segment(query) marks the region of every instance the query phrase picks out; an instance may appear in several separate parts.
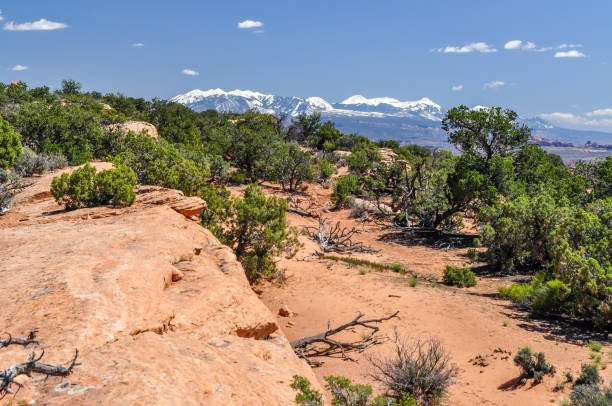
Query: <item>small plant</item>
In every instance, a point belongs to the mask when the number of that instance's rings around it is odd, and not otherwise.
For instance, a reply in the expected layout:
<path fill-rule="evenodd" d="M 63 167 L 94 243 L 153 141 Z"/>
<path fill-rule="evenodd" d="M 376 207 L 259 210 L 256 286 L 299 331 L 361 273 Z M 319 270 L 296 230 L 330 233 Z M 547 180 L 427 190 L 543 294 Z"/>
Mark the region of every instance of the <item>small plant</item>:
<path fill-rule="evenodd" d="M 452 286 L 456 286 L 461 288 L 466 287 L 470 287 L 476 285 L 476 278 L 474 273 L 468 268 L 461 268 L 448 265 L 445 270 L 443 279 L 445 283 Z"/>
<path fill-rule="evenodd" d="M 409 281 L 410 288 L 411 287 L 416 287 L 418 284 L 418 280 L 417 278 L 413 276 Z"/>
<path fill-rule="evenodd" d="M 469 248 L 467 251 L 467 255 L 471 262 L 475 262 L 478 258 L 479 254 L 479 252 L 477 249 L 473 248 Z"/>
<path fill-rule="evenodd" d="M 403 267 L 401 264 L 387 264 L 379 263 L 357 258 L 347 257 L 341 257 L 333 255 L 324 255 L 319 258 L 326 259 L 343 262 L 350 265 L 359 266 L 364 266 L 372 269 L 379 270 L 393 270 L 398 265 L 400 266 L 403 272 Z M 395 272 L 400 272 L 399 270 Z"/>
<path fill-rule="evenodd" d="M 404 269 L 403 265 L 398 263 L 395 263 L 391 265 L 391 270 L 395 272 L 402 273 L 403 273 Z"/>
<path fill-rule="evenodd" d="M 418 404 L 429 405 L 436 405 L 441 403 L 445 396 L 449 387 L 454 383 L 458 372 L 456 368 L 450 364 L 450 357 L 437 339 L 428 339 L 424 340 L 418 339 L 412 342 L 405 342 L 396 332 L 394 343 L 394 355 L 386 359 L 379 359 L 367 358 L 374 368 L 372 377 L 391 393 L 401 397 L 409 393 Z"/>
<path fill-rule="evenodd" d="M 596 352 L 600 352 L 603 347 L 604 346 L 600 343 L 595 341 L 592 341 L 588 343 L 588 347 L 592 350 Z"/>
<path fill-rule="evenodd" d="M 555 367 L 546 361 L 544 353 L 540 352 L 533 354 L 529 347 L 522 347 L 514 359 L 514 363 L 522 369 L 521 379 L 533 378 L 535 384 L 540 383 L 545 374 L 554 375 L 555 371 Z"/>
<path fill-rule="evenodd" d="M 37 174 L 41 174 L 68 166 L 68 160 L 60 153 L 43 153 L 37 154 L 29 148 L 25 147 L 24 146 L 22 155 L 14 164 L 14 170 L 22 176 L 27 177 Z"/>
<path fill-rule="evenodd" d="M 474 238 L 473 242 L 473 246 L 476 248 L 480 248 L 482 246 L 482 242 L 480 238 Z"/>
<path fill-rule="evenodd" d="M 593 361 L 593 364 L 597 366 L 600 366 L 602 360 L 601 355 L 600 355 L 596 353 L 592 353 L 591 352 L 590 357 Z"/>
<path fill-rule="evenodd" d="M 507 327 L 508 326 L 508 322 L 506 321 L 504 321 L 503 324 L 504 327 Z"/>
<path fill-rule="evenodd" d="M 365 275 L 367 274 L 367 270 L 363 268 L 362 267 L 359 271 L 360 276 L 361 275 Z"/>

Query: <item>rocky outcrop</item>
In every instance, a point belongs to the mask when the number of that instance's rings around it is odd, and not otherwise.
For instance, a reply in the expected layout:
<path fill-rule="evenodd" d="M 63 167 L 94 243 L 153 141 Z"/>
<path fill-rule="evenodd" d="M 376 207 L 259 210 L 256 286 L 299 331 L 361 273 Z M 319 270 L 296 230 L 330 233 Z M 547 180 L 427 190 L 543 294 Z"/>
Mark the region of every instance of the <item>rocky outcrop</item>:
<path fill-rule="evenodd" d="M 66 365 L 78 347 L 80 365 L 66 378 L 20 377 L 24 386 L 11 402 L 54 405 L 100 404 L 143 405 L 293 405 L 295 394 L 289 385 L 295 373 L 317 382 L 309 367 L 293 353 L 274 316 L 253 293 L 232 251 L 221 244 L 210 232 L 188 217 L 203 209 L 203 202 L 195 198 L 186 198 L 179 192 L 153 187 L 139 188 L 135 205 L 127 208 L 101 207 L 64 212 L 48 193 L 52 175 L 46 175 L 15 198 L 13 210 L 0 219 L 0 329 L 16 336 L 33 329 L 39 329 L 38 339 L 46 352 L 44 362 Z M 0 369 L 25 360 L 34 347 L 9 346 L 0 350 Z M 97 164 L 99 170 L 109 164 Z"/>
<path fill-rule="evenodd" d="M 111 130 L 117 130 L 121 132 L 126 134 L 131 131 L 136 134 L 139 134 L 143 132 L 152 137 L 156 139 L 158 138 L 158 132 L 156 128 L 153 124 L 147 122 L 137 121 L 133 121 L 129 120 L 122 123 L 109 125 L 108 128 Z"/>

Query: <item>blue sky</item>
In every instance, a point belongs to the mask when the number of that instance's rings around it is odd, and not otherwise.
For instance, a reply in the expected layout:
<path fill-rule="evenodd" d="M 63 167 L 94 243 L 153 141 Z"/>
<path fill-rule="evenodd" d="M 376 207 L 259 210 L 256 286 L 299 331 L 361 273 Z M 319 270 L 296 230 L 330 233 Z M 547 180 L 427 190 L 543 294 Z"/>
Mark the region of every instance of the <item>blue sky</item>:
<path fill-rule="evenodd" d="M 320 96 L 333 103 L 355 94 L 373 97 L 389 96 L 405 101 L 428 97 L 447 108 L 459 104 L 511 107 L 525 117 L 540 116 L 564 127 L 612 131 L 612 25 L 612 0 L 562 1 L 393 1 L 389 0 L 367 1 L 203 1 L 107 0 L 103 2 L 69 0 L 3 0 L 0 4 L 0 81 L 24 80 L 31 86 L 57 86 L 65 77 L 82 81 L 85 89 L 123 93 L 130 96 L 168 98 L 195 88 L 247 89 L 287 96 Z"/>

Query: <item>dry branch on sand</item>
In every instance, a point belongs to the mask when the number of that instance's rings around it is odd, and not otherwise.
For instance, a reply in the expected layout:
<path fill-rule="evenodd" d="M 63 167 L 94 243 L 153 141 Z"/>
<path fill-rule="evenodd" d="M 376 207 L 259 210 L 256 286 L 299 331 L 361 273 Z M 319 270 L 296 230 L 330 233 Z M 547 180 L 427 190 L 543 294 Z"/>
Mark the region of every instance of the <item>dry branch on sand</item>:
<path fill-rule="evenodd" d="M 324 355 L 329 355 L 334 350 L 339 350 L 343 358 L 347 360 L 356 361 L 347 355 L 346 351 L 351 350 L 355 350 L 362 352 L 374 345 L 382 343 L 382 338 L 376 335 L 379 330 L 378 326 L 373 325 L 373 323 L 379 323 L 397 317 L 399 311 L 397 311 L 389 316 L 375 319 L 361 320 L 364 315 L 360 312 L 353 320 L 338 327 L 333 329 L 331 327 L 331 321 L 328 321 L 328 329 L 324 332 L 315 335 L 302 338 L 291 342 L 290 345 L 298 356 L 304 359 L 312 366 L 318 366 L 321 364 L 311 360 L 310 357 Z M 361 326 L 371 330 L 369 334 L 365 335 L 361 340 L 353 342 L 348 342 L 338 341 L 330 337 L 355 326 Z M 317 349 L 316 343 L 328 344 L 328 347 L 324 349 Z"/>
<path fill-rule="evenodd" d="M 23 385 L 15 380 L 18 376 L 23 375 L 31 376 L 32 373 L 36 373 L 43 374 L 47 376 L 67 376 L 71 374 L 74 367 L 81 364 L 76 362 L 78 357 L 78 349 L 75 350 L 75 354 L 69 366 L 53 365 L 39 362 L 43 357 L 45 353 L 44 348 L 38 357 L 35 352 L 31 353 L 26 362 L 13 364 L 3 371 L 0 371 L 0 400 L 9 394 L 16 394 Z M 27 337 L 14 338 L 9 334 L 8 339 L 0 340 L 0 348 L 13 344 L 26 346 L 30 344 L 37 344 L 35 337 L 38 330 L 32 330 Z M 17 386 L 17 391 L 13 392 L 11 386 Z"/>
<path fill-rule="evenodd" d="M 318 227 L 308 226 L 304 228 L 307 235 L 319 244 L 321 252 L 315 252 L 316 255 L 323 255 L 327 252 L 338 252 L 340 253 L 355 252 L 367 253 L 376 252 L 376 250 L 363 245 L 363 243 L 352 241 L 352 237 L 357 233 L 357 226 L 366 220 L 363 219 L 350 229 L 341 226 L 340 220 L 334 226 L 320 215 Z"/>

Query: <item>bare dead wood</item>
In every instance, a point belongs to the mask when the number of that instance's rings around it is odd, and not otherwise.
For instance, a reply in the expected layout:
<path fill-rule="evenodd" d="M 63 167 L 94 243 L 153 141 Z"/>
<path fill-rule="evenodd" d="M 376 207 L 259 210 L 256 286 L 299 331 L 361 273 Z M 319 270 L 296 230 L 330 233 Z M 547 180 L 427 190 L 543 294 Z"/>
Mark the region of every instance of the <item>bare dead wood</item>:
<path fill-rule="evenodd" d="M 35 353 L 31 353 L 27 362 L 14 364 L 10 366 L 5 370 L 0 373 L 0 400 L 9 394 L 16 394 L 22 386 L 19 382 L 15 382 L 15 378 L 21 375 L 31 376 L 32 373 L 36 373 L 43 374 L 47 376 L 67 376 L 71 374 L 74 367 L 81 364 L 76 362 L 78 355 L 78 349 L 76 349 L 74 357 L 68 367 L 57 365 L 44 364 L 39 362 L 43 357 L 45 352 L 43 350 L 38 358 Z M 11 386 L 17 386 L 17 391 L 13 392 Z"/>
<path fill-rule="evenodd" d="M 4 340 L 0 339 L 0 348 L 2 348 L 12 344 L 26 346 L 30 344 L 35 344 L 39 343 L 35 340 L 38 330 L 31 330 L 28 335 L 29 336 L 23 337 L 12 337 L 10 333 L 4 333 L 8 335 L 8 338 Z"/>
<path fill-rule="evenodd" d="M 360 220 L 355 226 L 350 229 L 341 226 L 340 220 L 334 225 L 327 221 L 321 216 L 319 216 L 319 223 L 318 227 L 314 227 L 308 226 L 304 228 L 307 235 L 319 244 L 321 252 L 315 252 L 316 255 L 322 255 L 328 252 L 337 252 L 341 253 L 352 252 L 357 252 L 368 253 L 377 251 L 358 242 L 352 241 L 352 237 L 358 232 L 357 226 L 367 220 L 365 218 Z"/>
<path fill-rule="evenodd" d="M 379 331 L 379 327 L 373 324 L 382 322 L 397 317 L 399 311 L 397 311 L 390 316 L 374 319 L 362 320 L 363 315 L 360 311 L 357 316 L 351 321 L 333 329 L 331 327 L 331 321 L 328 321 L 328 327 L 327 331 L 311 336 L 305 337 L 291 342 L 290 344 L 296 355 L 304 359 L 312 366 L 317 366 L 321 364 L 311 360 L 310 357 L 324 355 L 328 355 L 335 350 L 340 352 L 345 360 L 356 361 L 346 354 L 348 350 L 355 350 L 361 352 L 375 345 L 383 342 L 381 337 L 375 335 Z M 331 337 L 354 326 L 360 326 L 371 330 L 368 334 L 362 337 L 360 341 L 346 342 L 336 340 Z M 323 344 L 327 344 L 327 348 L 321 349 L 316 346 L 317 343 Z"/>
<path fill-rule="evenodd" d="M 304 210 L 297 208 L 292 207 L 288 207 L 287 210 L 289 212 L 298 214 L 303 216 L 316 218 L 318 216 L 313 213 L 305 210 Z"/>

